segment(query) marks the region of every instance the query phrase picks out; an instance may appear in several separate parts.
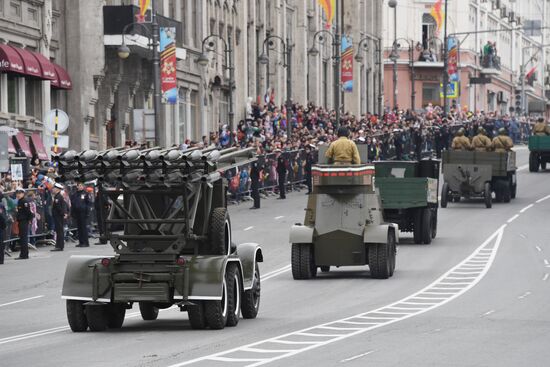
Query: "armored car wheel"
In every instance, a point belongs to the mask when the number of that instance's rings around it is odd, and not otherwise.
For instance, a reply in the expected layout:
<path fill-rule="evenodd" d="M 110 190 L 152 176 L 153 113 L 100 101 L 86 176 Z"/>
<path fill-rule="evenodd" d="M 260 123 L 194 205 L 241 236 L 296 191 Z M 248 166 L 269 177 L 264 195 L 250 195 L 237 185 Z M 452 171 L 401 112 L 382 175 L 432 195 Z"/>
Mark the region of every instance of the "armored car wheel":
<path fill-rule="evenodd" d="M 88 322 L 86 316 L 84 302 L 76 300 L 70 300 L 70 299 L 66 301 L 66 310 L 68 322 L 70 327 L 73 332 L 82 332 L 88 330 Z"/>
<path fill-rule="evenodd" d="M 227 209 L 222 207 L 213 209 L 210 219 L 209 228 L 209 245 L 210 247 L 209 254 L 216 255 L 229 255 L 231 244 L 231 227 L 229 215 Z"/>
<path fill-rule="evenodd" d="M 118 329 L 122 327 L 124 320 L 126 312 L 126 308 L 124 304 L 116 303 L 112 303 L 107 306 L 107 318 L 108 316 L 107 324 L 109 328 Z"/>
<path fill-rule="evenodd" d="M 393 273 L 392 267 L 395 267 L 395 238 L 392 231 L 388 235 L 388 239 L 386 243 L 378 244 L 370 244 L 368 249 L 369 257 L 369 265 L 372 278 L 379 279 L 388 279 Z"/>
<path fill-rule="evenodd" d="M 107 305 L 101 304 L 89 304 L 85 306 L 86 308 L 86 315 L 88 322 L 89 327 L 91 331 L 103 331 L 107 329 L 108 325 L 108 314 Z"/>
<path fill-rule="evenodd" d="M 448 199 L 449 188 L 447 182 L 445 182 L 442 187 L 440 204 L 442 208 L 446 208 L 447 207 Z"/>
<path fill-rule="evenodd" d="M 292 244 L 292 254 L 291 263 L 293 278 L 297 280 L 310 279 L 316 277 L 317 273 L 317 267 L 315 264 L 313 249 L 313 244 Z"/>
<path fill-rule="evenodd" d="M 204 306 L 204 301 L 195 301 L 193 305 L 188 305 L 187 308 L 188 316 L 190 324 L 193 329 L 205 329 L 207 325 L 206 320 Z"/>
<path fill-rule="evenodd" d="M 432 217 L 432 213 L 430 209 L 431 208 L 424 208 L 422 211 L 422 232 L 421 230 L 422 238 L 422 243 L 427 244 L 431 244 L 432 238 L 432 224 L 433 226 Z"/>
<path fill-rule="evenodd" d="M 259 268 L 258 263 L 256 263 L 252 288 L 243 292 L 242 298 L 241 311 L 243 318 L 248 319 L 253 319 L 257 316 L 259 309 L 260 304 L 261 288 L 261 283 L 260 272 Z"/>
<path fill-rule="evenodd" d="M 492 193 L 490 183 L 486 182 L 484 186 L 484 201 L 487 209 L 492 207 Z"/>
<path fill-rule="evenodd" d="M 388 276 L 392 277 L 393 276 L 396 264 L 396 252 L 397 254 L 396 241 L 395 234 L 392 230 L 388 235 L 388 241 L 390 248 L 390 275 Z"/>
<path fill-rule="evenodd" d="M 153 303 L 147 302 L 139 302 L 139 307 L 141 315 L 143 320 L 148 321 L 152 321 L 157 319 L 158 318 L 159 310 L 156 306 L 153 305 Z"/>

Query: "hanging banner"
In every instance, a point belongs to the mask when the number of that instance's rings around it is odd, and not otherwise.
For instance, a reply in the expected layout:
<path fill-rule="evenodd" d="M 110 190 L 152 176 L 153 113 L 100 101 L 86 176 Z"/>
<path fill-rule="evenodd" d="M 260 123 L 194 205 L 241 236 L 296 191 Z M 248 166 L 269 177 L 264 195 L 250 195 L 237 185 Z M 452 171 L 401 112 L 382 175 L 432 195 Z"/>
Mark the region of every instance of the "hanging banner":
<path fill-rule="evenodd" d="M 458 69 L 458 40 L 452 37 L 448 39 L 448 68 L 449 80 L 452 82 L 456 82 L 459 80 Z"/>
<path fill-rule="evenodd" d="M 321 6 L 324 12 L 327 19 L 326 26 L 325 24 L 326 29 L 330 29 L 331 26 L 335 15 L 336 9 L 337 3 L 336 5 L 336 0 L 318 0 L 319 5 Z"/>
<path fill-rule="evenodd" d="M 353 54 L 354 50 L 353 47 L 352 38 L 348 36 L 342 36 L 341 57 L 341 80 L 343 91 L 346 93 L 353 93 L 353 60 L 354 62 Z"/>
<path fill-rule="evenodd" d="M 161 27 L 160 31 L 160 35 L 161 81 L 162 103 L 171 104 L 177 104 L 177 67 L 176 52 L 175 37 L 176 27 Z"/>
<path fill-rule="evenodd" d="M 139 0 L 139 13 L 135 15 L 136 19 L 136 23 L 148 23 L 152 22 L 151 16 L 152 16 L 151 12 L 148 10 L 150 10 L 151 0 Z"/>

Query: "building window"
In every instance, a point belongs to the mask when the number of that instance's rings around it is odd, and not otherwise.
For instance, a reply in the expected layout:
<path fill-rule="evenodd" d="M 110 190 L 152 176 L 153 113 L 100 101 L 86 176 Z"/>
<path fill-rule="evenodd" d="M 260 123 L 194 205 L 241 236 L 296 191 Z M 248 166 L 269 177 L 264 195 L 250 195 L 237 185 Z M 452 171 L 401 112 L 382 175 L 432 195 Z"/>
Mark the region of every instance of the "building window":
<path fill-rule="evenodd" d="M 422 17 L 422 44 L 424 49 L 427 49 L 431 47 L 430 41 L 435 35 L 437 25 L 435 20 L 431 14 L 425 13 Z"/>
<path fill-rule="evenodd" d="M 8 74 L 8 112 L 11 113 L 17 113 L 18 111 L 18 103 L 19 92 L 18 83 L 18 78 L 16 77 L 12 74 Z"/>
<path fill-rule="evenodd" d="M 178 94 L 179 92 L 179 119 L 178 123 L 179 129 L 179 134 L 178 138 L 180 143 L 185 142 L 186 132 L 187 107 L 187 100 L 186 98 L 187 90 L 183 88 L 180 88 Z"/>
<path fill-rule="evenodd" d="M 10 4 L 10 15 L 16 17 L 20 19 L 21 17 L 21 3 L 19 2 L 13 2 L 13 0 Z"/>
<path fill-rule="evenodd" d="M 41 86 L 42 82 L 31 78 L 25 78 L 25 97 L 26 115 L 40 119 L 42 118 L 41 107 Z"/>
<path fill-rule="evenodd" d="M 28 20 L 33 22 L 36 23 L 38 19 L 37 18 L 37 9 L 33 8 L 28 8 Z"/>
<path fill-rule="evenodd" d="M 423 106 L 427 106 L 430 102 L 434 105 L 439 105 L 441 104 L 440 89 L 440 85 L 436 83 L 424 83 L 423 85 L 422 96 L 422 100 Z"/>

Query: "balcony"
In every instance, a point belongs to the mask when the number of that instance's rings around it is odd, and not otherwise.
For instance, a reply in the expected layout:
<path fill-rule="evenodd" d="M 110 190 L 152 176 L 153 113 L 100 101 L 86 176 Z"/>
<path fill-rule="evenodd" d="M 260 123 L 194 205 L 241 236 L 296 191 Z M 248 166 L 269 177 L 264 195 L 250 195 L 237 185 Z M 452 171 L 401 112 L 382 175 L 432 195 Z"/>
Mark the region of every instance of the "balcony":
<path fill-rule="evenodd" d="M 488 55 L 483 55 L 480 62 L 481 66 L 481 74 L 483 74 L 487 76 L 495 75 L 499 75 L 501 72 L 501 61 L 499 56 L 490 54 Z"/>

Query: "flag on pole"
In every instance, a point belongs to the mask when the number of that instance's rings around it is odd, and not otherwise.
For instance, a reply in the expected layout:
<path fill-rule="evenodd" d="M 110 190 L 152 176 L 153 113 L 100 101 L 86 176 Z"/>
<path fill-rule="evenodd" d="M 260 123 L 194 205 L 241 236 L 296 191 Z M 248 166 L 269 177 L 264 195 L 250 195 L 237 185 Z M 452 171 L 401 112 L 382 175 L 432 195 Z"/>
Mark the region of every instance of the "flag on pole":
<path fill-rule="evenodd" d="M 435 20 L 436 22 L 436 34 L 439 32 L 443 25 L 445 15 L 443 9 L 443 0 L 437 0 L 436 2 L 431 9 L 430 13 Z"/>
<path fill-rule="evenodd" d="M 321 7 L 322 7 L 327 18 L 326 28 L 329 29 L 331 26 L 335 15 L 336 9 L 336 0 L 317 0 Z"/>
<path fill-rule="evenodd" d="M 535 74 L 537 67 L 536 65 L 535 67 L 534 67 L 526 74 L 525 79 L 529 81 L 531 77 Z"/>
<path fill-rule="evenodd" d="M 139 14 L 135 16 L 138 23 L 144 23 L 145 21 L 145 16 L 150 6 L 151 0 L 139 0 Z"/>

